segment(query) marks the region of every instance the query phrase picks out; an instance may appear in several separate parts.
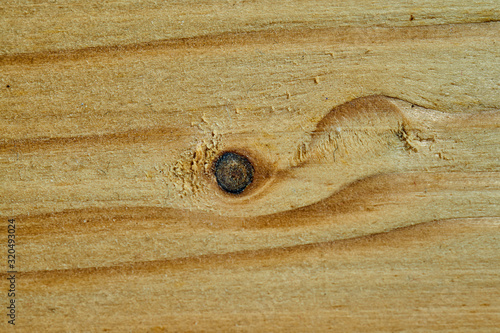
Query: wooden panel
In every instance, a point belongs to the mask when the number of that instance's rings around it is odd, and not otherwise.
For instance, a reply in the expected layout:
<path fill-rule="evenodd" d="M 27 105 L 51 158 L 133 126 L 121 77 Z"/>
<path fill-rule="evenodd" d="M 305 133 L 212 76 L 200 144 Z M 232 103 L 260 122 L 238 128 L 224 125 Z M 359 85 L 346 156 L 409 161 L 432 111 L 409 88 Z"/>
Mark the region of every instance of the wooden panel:
<path fill-rule="evenodd" d="M 16 329 L 22 331 L 326 331 L 493 331 L 500 326 L 500 36 L 500 7 L 497 1 L 390 2 L 354 1 L 341 2 L 317 1 L 179 1 L 175 2 L 7 1 L 0 5 L 0 195 L 1 237 L 6 250 L 9 218 L 16 222 Z M 224 193 L 214 177 L 214 161 L 227 150 L 247 156 L 254 168 L 254 181 L 239 195 Z M 2 281 L 10 277 L 5 253 Z M 1 302 L 7 307 L 10 297 L 4 291 Z M 1 329 L 12 328 L 4 318 Z"/>

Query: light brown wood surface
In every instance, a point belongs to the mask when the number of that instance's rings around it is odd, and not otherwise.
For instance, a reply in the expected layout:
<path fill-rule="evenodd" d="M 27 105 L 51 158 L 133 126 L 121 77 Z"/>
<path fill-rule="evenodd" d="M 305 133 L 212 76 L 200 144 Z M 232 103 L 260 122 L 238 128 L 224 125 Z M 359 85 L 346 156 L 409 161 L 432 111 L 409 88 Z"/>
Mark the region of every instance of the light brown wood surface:
<path fill-rule="evenodd" d="M 73 332 L 86 331 L 247 331 L 251 332 L 370 331 L 500 331 L 500 3 L 496 1 L 343 1 L 136 1 L 108 2 L 78 1 L 7 1 L 0 3 L 0 209 L 2 246 L 6 252 L 8 219 L 16 219 L 17 311 L 15 328 L 2 319 L 0 330 Z M 255 181 L 240 195 L 227 195 L 218 186 L 213 174 L 213 162 L 224 150 L 245 154 L 255 166 Z M 7 253 L 3 270 L 2 308 L 7 307 Z"/>

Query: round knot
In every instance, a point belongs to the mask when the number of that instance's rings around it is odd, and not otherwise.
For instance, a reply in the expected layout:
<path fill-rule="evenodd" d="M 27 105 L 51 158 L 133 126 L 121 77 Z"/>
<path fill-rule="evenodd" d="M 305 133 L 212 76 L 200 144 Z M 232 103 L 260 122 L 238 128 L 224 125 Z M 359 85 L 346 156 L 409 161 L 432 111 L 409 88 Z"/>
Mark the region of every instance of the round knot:
<path fill-rule="evenodd" d="M 244 191 L 247 186 L 252 183 L 253 179 L 254 168 L 248 159 L 244 156 L 231 152 L 226 152 L 218 158 L 215 164 L 214 172 L 218 184 L 224 191 L 235 194 L 238 194 Z"/>

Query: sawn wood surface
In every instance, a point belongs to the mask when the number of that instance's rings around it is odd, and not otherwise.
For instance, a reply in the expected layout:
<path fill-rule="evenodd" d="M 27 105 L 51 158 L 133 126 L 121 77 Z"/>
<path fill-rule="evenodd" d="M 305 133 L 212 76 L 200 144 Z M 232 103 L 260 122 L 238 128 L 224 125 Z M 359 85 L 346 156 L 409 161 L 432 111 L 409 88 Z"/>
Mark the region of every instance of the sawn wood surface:
<path fill-rule="evenodd" d="M 255 332 L 400 332 L 499 332 L 500 323 L 500 4 L 497 0 L 483 1 L 297 1 L 108 1 L 3 1 L 0 5 L 0 229 L 2 259 L 1 331 L 38 332 L 164 331 Z M 255 169 L 254 182 L 240 194 L 227 194 L 216 184 L 213 162 L 226 150 L 247 156 Z M 16 326 L 7 323 L 9 272 L 7 259 L 9 218 L 16 224 Z"/>

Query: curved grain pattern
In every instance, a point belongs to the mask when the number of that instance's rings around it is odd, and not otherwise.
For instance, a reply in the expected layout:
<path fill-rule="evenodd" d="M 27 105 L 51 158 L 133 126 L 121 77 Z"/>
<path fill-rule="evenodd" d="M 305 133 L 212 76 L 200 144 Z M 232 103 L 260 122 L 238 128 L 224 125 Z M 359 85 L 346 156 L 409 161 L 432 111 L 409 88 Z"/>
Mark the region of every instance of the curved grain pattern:
<path fill-rule="evenodd" d="M 0 3 L 0 226 L 15 218 L 17 229 L 17 330 L 22 331 L 368 331 L 491 331 L 499 327 L 500 161 L 499 9 L 497 1 L 420 1 L 418 5 L 401 1 L 265 1 L 88 2 L 76 1 L 55 3 L 11 1 Z M 252 183 L 231 195 L 221 190 L 213 174 L 215 162 L 226 151 L 242 154 L 253 164 Z M 0 228 L 0 237 L 5 240 L 7 228 Z M 9 326 L 1 320 L 0 331 Z"/>
<path fill-rule="evenodd" d="M 160 127 L 189 128 L 198 132 L 194 139 L 201 142 L 214 130 L 219 133 L 252 132 L 280 133 L 282 138 L 279 147 L 283 153 L 295 149 L 304 131 L 312 131 L 319 120 L 334 107 L 359 97 L 374 95 L 392 96 L 427 108 L 456 113 L 498 110 L 500 100 L 497 82 L 500 70 L 497 65 L 500 21 L 491 23 L 395 28 L 344 28 L 269 32 L 201 38 L 190 41 L 159 42 L 147 47 L 135 45 L 123 50 L 119 47 L 100 50 L 72 49 L 55 54 L 37 53 L 3 56 L 0 95 L 2 110 L 0 126 L 0 143 L 15 140 L 114 134 Z"/>
<path fill-rule="evenodd" d="M 198 144 L 194 151 L 180 152 L 176 157 L 173 149 L 178 148 L 182 142 L 176 139 L 181 132 L 164 128 L 125 134 L 110 139 L 105 136 L 42 140 L 12 141 L 0 147 L 4 158 L 12 162 L 3 165 L 4 196 L 10 193 L 11 201 L 2 203 L 2 215 L 10 216 L 96 207 L 143 206 L 206 210 L 228 216 L 255 216 L 266 215 L 312 204 L 329 196 L 356 181 L 378 174 L 427 171 L 442 172 L 499 172 L 498 156 L 500 117 L 498 112 L 461 115 L 447 115 L 383 97 L 366 97 L 336 107 L 318 123 L 310 138 L 296 144 L 296 154 L 289 159 L 278 150 L 260 150 L 249 133 L 213 135 L 211 141 Z M 211 168 L 217 155 L 226 150 L 240 150 L 254 161 L 256 179 L 251 189 L 240 196 L 227 196 L 217 185 Z M 268 146 L 281 137 L 274 137 L 267 141 Z M 167 163 L 164 154 L 174 161 Z"/>
<path fill-rule="evenodd" d="M 187 159 L 167 165 L 155 171 L 143 154 L 127 160 L 132 171 L 128 175 L 118 155 L 131 155 L 131 147 L 138 146 L 149 152 L 169 141 L 174 142 L 175 131 L 145 132 L 107 141 L 95 142 L 91 151 L 85 146 L 94 139 L 76 139 L 72 141 L 20 142 L 16 147 L 21 155 L 30 154 L 52 168 L 49 174 L 43 166 L 29 173 L 34 180 L 49 176 L 53 179 L 65 179 L 67 183 L 31 181 L 24 190 L 17 186 L 27 181 L 7 183 L 2 191 L 18 194 L 19 201 L 7 205 L 23 223 L 20 229 L 27 238 L 24 253 L 30 258 L 27 270 L 39 270 L 111 266 L 129 262 L 162 260 L 200 255 L 283 247 L 352 238 L 425 222 L 449 218 L 499 216 L 500 186 L 498 156 L 500 120 L 498 112 L 461 115 L 445 114 L 381 96 L 373 96 L 355 100 L 335 108 L 321 120 L 305 142 L 297 144 L 297 154 L 288 161 L 281 159 L 278 150 L 275 157 L 282 160 L 274 164 L 240 134 L 215 136 L 209 146 L 202 145 L 185 155 Z M 221 151 L 238 149 L 250 156 L 255 169 L 255 180 L 250 188 L 240 195 L 227 195 L 216 183 L 212 166 Z M 69 165 L 67 155 L 51 153 L 62 145 L 72 144 L 72 152 L 85 151 L 90 161 L 110 150 L 112 154 L 103 173 L 89 173 L 93 163 L 81 167 Z M 66 249 L 79 248 L 78 252 L 59 260 Z M 17 207 L 29 208 L 29 214 L 18 215 Z M 42 247 L 50 237 L 52 248 Z M 3 146 L 3 152 L 12 149 L 15 145 Z M 98 252 L 101 260 L 98 264 L 93 259 Z M 120 165 L 121 171 L 112 171 Z"/>
<path fill-rule="evenodd" d="M 499 319 L 500 302 L 498 267 L 500 263 L 498 234 L 499 218 L 451 220 L 424 224 L 370 237 L 277 249 L 204 256 L 122 265 L 111 268 L 93 268 L 27 273 L 22 280 L 24 306 L 38 314 L 23 321 L 25 329 L 71 330 L 78 328 L 116 330 L 151 327 L 141 321 L 148 320 L 158 332 L 196 329 L 209 331 L 234 330 L 235 324 L 257 332 L 271 327 L 271 331 L 296 330 L 364 330 L 369 326 L 371 331 L 404 330 L 425 330 L 432 326 L 435 330 L 464 329 L 491 331 L 496 329 Z M 133 300 L 124 306 L 122 297 Z M 51 318 L 49 322 L 38 318 Z"/>

